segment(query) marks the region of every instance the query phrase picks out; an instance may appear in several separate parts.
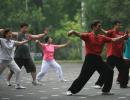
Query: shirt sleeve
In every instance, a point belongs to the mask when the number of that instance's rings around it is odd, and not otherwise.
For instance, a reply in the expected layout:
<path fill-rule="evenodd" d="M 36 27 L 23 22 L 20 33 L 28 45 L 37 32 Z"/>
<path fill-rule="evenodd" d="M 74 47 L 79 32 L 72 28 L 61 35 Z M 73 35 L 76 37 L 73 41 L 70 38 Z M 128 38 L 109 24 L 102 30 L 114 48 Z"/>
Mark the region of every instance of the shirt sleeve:
<path fill-rule="evenodd" d="M 88 41 L 89 37 L 88 33 L 89 35 L 89 33 L 84 32 L 83 34 L 82 32 L 81 38 L 82 40 L 87 41 Z"/>
<path fill-rule="evenodd" d="M 113 32 L 115 31 L 113 30 L 108 30 L 106 36 L 111 37 Z"/>

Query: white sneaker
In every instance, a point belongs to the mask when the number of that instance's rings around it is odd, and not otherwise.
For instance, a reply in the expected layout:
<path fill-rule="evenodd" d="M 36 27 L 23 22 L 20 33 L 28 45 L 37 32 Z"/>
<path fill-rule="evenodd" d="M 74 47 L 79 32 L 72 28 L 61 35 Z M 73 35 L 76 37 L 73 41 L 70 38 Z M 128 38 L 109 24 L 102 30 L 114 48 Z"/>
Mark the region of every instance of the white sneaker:
<path fill-rule="evenodd" d="M 7 86 L 11 86 L 11 85 L 10 81 L 6 81 Z"/>
<path fill-rule="evenodd" d="M 101 89 L 102 87 L 98 85 L 94 85 L 96 86 L 93 86 L 93 88 L 97 89 Z"/>
<path fill-rule="evenodd" d="M 41 85 L 43 84 L 37 81 L 32 81 L 32 84 L 36 86 L 37 85 Z"/>
<path fill-rule="evenodd" d="M 25 89 L 27 88 L 19 84 L 16 84 L 15 88 L 18 89 Z"/>
<path fill-rule="evenodd" d="M 72 94 L 72 92 L 71 91 L 67 91 L 66 94 L 67 96 L 71 96 Z"/>
<path fill-rule="evenodd" d="M 63 79 L 61 80 L 59 81 L 61 82 L 68 82 L 68 80 Z"/>

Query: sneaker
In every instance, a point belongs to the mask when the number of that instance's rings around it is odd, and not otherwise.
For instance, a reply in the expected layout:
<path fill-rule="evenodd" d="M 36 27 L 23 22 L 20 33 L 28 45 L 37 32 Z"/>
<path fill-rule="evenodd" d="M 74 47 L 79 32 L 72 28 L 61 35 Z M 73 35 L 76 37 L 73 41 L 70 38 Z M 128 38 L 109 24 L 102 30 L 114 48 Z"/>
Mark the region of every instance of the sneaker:
<path fill-rule="evenodd" d="M 63 79 L 61 80 L 59 81 L 61 82 L 68 82 L 68 80 Z"/>
<path fill-rule="evenodd" d="M 27 88 L 19 84 L 18 84 L 14 87 L 17 89 L 25 89 Z"/>
<path fill-rule="evenodd" d="M 34 86 L 38 85 L 42 85 L 40 82 L 36 81 L 32 81 L 32 83 Z"/>
<path fill-rule="evenodd" d="M 102 95 L 114 95 L 114 93 L 108 92 L 102 92 Z"/>
<path fill-rule="evenodd" d="M 71 91 L 67 91 L 66 94 L 67 96 L 71 96 L 72 94 L 72 92 Z"/>
<path fill-rule="evenodd" d="M 92 87 L 96 89 L 100 89 L 103 88 L 99 85 L 96 85 Z"/>
<path fill-rule="evenodd" d="M 11 86 L 11 85 L 10 81 L 6 81 L 7 86 Z"/>
<path fill-rule="evenodd" d="M 126 85 L 124 86 L 120 86 L 120 88 L 130 88 L 130 87 Z"/>

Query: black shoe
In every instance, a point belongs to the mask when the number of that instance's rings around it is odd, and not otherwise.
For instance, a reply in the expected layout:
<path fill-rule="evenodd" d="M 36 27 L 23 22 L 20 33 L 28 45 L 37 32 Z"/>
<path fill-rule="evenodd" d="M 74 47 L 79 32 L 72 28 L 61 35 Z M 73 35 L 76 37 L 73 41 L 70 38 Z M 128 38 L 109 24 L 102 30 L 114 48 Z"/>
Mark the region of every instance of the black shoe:
<path fill-rule="evenodd" d="M 108 92 L 102 92 L 102 95 L 114 95 L 114 93 Z"/>
<path fill-rule="evenodd" d="M 124 86 L 120 86 L 120 88 L 130 88 L 130 87 L 126 85 Z"/>

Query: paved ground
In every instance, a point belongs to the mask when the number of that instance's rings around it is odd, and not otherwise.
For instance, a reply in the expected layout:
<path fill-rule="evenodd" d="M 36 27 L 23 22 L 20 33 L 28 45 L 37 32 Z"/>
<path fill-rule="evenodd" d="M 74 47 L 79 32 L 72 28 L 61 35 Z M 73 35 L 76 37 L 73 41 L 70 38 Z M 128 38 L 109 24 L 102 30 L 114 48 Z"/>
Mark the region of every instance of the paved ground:
<path fill-rule="evenodd" d="M 82 90 L 82 91 L 75 95 L 71 96 L 67 96 L 65 95 L 65 91 L 68 89 L 72 82 L 79 74 L 81 67 L 82 64 L 71 64 L 61 63 L 64 74 L 65 79 L 69 80 L 69 82 L 63 83 L 62 83 L 58 81 L 54 70 L 52 69 L 50 69 L 48 73 L 44 78 L 42 83 L 44 84 L 41 86 L 33 86 L 31 83 L 31 79 L 30 74 L 28 74 L 26 73 L 24 67 L 22 70 L 22 76 L 23 74 L 22 80 L 22 84 L 27 87 L 27 89 L 21 90 L 17 90 L 13 87 L 15 86 L 8 87 L 5 83 L 5 79 L 4 81 L 5 75 L 6 75 L 8 70 L 6 70 L 3 74 L 1 79 L 0 80 L 0 100 L 87 100 L 85 99 L 90 100 L 130 100 L 130 89 L 120 89 L 118 85 L 118 84 L 115 83 L 115 79 L 117 76 L 117 72 L 115 72 L 114 77 L 114 81 L 112 91 L 113 92 L 116 94 L 112 96 L 102 96 L 101 94 L 101 90 L 99 89 L 93 89 L 92 85 L 93 86 L 98 77 L 99 76 L 97 72 L 96 72 Z M 37 65 L 37 71 L 41 70 L 40 69 L 40 65 Z M 14 78 L 13 76 L 12 82 L 14 85 Z"/>

